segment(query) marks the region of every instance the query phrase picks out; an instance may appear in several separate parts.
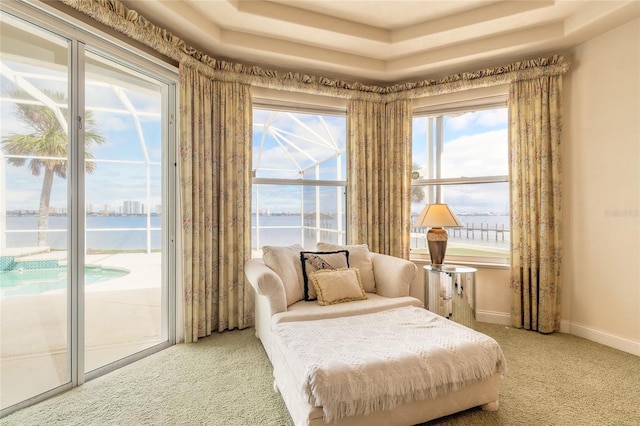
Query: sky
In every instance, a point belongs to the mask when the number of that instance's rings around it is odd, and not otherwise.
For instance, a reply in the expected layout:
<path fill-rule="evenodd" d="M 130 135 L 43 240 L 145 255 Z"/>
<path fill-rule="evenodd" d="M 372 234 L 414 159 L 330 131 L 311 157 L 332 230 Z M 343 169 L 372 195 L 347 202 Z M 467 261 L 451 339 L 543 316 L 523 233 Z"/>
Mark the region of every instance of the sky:
<path fill-rule="evenodd" d="M 85 178 L 85 201 L 89 211 L 100 212 L 108 205 L 110 212 L 118 212 L 125 200 L 139 201 L 149 206 L 152 213 L 156 213 L 156 206 L 161 204 L 162 158 L 161 98 L 159 85 L 155 88 L 146 80 L 140 82 L 141 91 L 133 90 L 137 76 L 108 68 L 100 70 L 98 61 L 88 63 L 87 72 L 88 80 L 85 92 L 86 109 L 93 115 L 95 124 L 90 128 L 105 138 L 105 144 L 88 148 L 96 159 L 96 170 Z M 38 210 L 43 176 L 33 176 L 26 166 L 16 167 L 5 163 L 0 183 L 0 188 L 5 193 L 4 201 L 7 210 Z M 3 75 L 0 85 L 3 100 L 0 115 L 3 137 L 13 134 L 28 134 L 34 131 L 16 119 L 16 105 L 8 99 L 17 86 Z M 23 71 L 28 83 L 42 91 L 50 90 L 66 93 L 63 83 L 67 73 L 54 70 L 45 70 L 36 67 L 5 62 L 6 66 Z M 68 180 L 55 176 L 53 185 L 50 206 L 60 213 L 68 207 Z M 139 120 L 138 128 L 131 110 L 135 111 Z M 150 183 L 149 198 L 147 194 L 147 175 Z M 117 85 L 120 79 L 123 85 Z"/>
<path fill-rule="evenodd" d="M 441 159 L 441 178 L 452 178 L 508 175 L 508 158 L 507 111 L 506 107 L 500 109 L 471 112 L 460 114 L 445 115 L 443 122 L 443 151 Z M 507 183 L 495 183 L 493 184 L 449 185 L 443 186 L 444 199 L 439 201 L 449 204 L 457 214 L 480 214 L 484 213 L 507 214 L 509 210 Z M 416 117 L 413 121 L 413 148 L 412 153 L 413 163 L 419 166 L 421 176 L 430 177 L 428 171 L 427 148 L 428 144 L 427 133 L 428 117 Z M 428 200 L 423 203 L 413 203 L 412 212 L 420 212 Z"/>

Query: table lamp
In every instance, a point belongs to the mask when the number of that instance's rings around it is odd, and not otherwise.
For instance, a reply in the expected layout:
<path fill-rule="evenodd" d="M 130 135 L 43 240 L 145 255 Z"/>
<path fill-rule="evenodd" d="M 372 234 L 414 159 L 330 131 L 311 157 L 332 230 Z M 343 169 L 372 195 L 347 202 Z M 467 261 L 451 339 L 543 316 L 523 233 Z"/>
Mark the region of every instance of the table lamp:
<path fill-rule="evenodd" d="M 442 227 L 462 227 L 463 225 L 449 208 L 446 204 L 427 204 L 414 224 L 415 227 L 431 227 L 426 235 L 432 265 L 439 266 L 443 263 L 446 251 L 448 237 L 446 232 Z"/>

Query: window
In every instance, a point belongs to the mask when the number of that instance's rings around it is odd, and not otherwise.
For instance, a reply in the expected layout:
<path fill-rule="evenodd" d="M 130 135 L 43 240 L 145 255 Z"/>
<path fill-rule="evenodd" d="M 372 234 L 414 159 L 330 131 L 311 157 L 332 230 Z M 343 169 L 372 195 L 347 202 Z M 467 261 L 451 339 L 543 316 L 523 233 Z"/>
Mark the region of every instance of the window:
<path fill-rule="evenodd" d="M 265 108 L 253 108 L 253 183 L 252 206 L 252 247 L 254 256 L 261 256 L 261 248 L 266 245 L 288 245 L 298 243 L 306 249 L 314 249 L 319 241 L 340 244 L 345 243 L 345 214 L 346 162 L 345 158 L 346 142 L 346 119 L 344 115 Z"/>
<path fill-rule="evenodd" d="M 416 219 L 426 204 L 437 203 L 446 203 L 465 226 L 446 230 L 449 236 L 446 259 L 506 263 L 509 256 L 509 221 L 507 109 L 505 103 L 447 111 L 419 111 L 414 114 L 413 124 L 412 167 L 412 220 Z M 427 229 L 411 228 L 411 252 L 414 257 L 425 256 L 428 252 L 425 236 Z"/>

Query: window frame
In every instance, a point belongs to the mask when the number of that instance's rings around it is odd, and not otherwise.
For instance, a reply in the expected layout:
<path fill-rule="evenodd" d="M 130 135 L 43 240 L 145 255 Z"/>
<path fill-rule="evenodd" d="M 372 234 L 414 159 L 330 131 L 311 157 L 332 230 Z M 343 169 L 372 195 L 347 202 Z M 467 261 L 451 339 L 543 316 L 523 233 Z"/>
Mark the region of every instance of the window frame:
<path fill-rule="evenodd" d="M 312 115 L 341 117 L 345 118 L 345 138 L 346 138 L 346 124 L 347 112 L 345 107 L 333 106 L 309 103 L 300 103 L 293 100 L 259 97 L 254 96 L 252 104 L 252 115 L 255 110 L 286 112 L 296 114 L 308 114 Z M 252 163 L 252 200 L 255 195 L 254 189 L 256 185 L 272 185 L 310 187 L 344 187 L 342 202 L 338 202 L 338 207 L 342 206 L 341 210 L 344 217 L 347 218 L 347 183 L 348 171 L 346 166 L 348 163 L 347 155 L 348 155 L 345 139 L 345 167 L 342 174 L 345 177 L 341 180 L 311 179 L 297 178 L 298 179 L 286 178 L 256 177 L 256 170 Z M 344 235 L 345 240 L 347 233 L 347 223 L 345 219 L 343 229 L 338 228 L 339 235 Z M 252 240 L 252 250 L 261 252 L 261 247 L 255 246 Z M 252 201 L 252 214 L 254 209 Z M 252 236 L 254 226 L 252 224 Z M 305 227 L 301 225 L 301 231 Z M 299 241 L 301 245 L 305 241 Z M 317 230 L 321 229 L 316 226 Z"/>
<path fill-rule="evenodd" d="M 465 94 L 456 94 L 458 99 L 450 102 L 444 102 L 428 105 L 416 106 L 413 111 L 412 118 L 443 117 L 447 114 L 473 112 L 503 108 L 507 108 L 508 114 L 508 95 L 505 88 L 495 88 L 491 94 L 477 97 L 471 95 L 469 99 L 459 98 Z M 493 175 L 466 177 L 424 178 L 419 180 L 411 179 L 411 188 L 418 187 L 431 187 L 438 191 L 438 187 L 450 185 L 463 185 L 505 183 L 509 183 L 509 174 L 504 175 Z M 507 267 L 510 261 L 510 254 L 505 258 L 499 257 L 464 255 L 447 255 L 447 260 L 456 264 Z M 430 259 L 429 253 L 418 253 L 410 248 L 410 259 L 417 261 L 426 261 Z M 440 196 L 437 192 L 435 200 L 440 200 Z"/>
<path fill-rule="evenodd" d="M 84 267 L 83 247 L 85 238 L 85 225 L 83 220 L 75 220 L 68 227 L 67 231 L 74 242 L 69 249 L 69 278 L 71 283 L 67 297 L 67 320 L 66 329 L 68 340 L 70 381 L 0 410 L 0 417 L 37 403 L 174 345 L 180 336 L 182 320 L 176 316 L 180 308 L 177 287 L 176 242 L 174 236 L 178 226 L 176 204 L 177 171 L 174 166 L 177 150 L 177 123 L 175 119 L 178 93 L 178 68 L 160 59 L 69 15 L 63 14 L 55 7 L 47 3 L 2 2 L 0 10 L 8 15 L 44 31 L 69 40 L 69 62 L 70 72 L 69 87 L 70 117 L 76 117 L 84 111 L 84 89 L 85 53 L 90 52 L 125 66 L 139 73 L 162 81 L 167 86 L 168 116 L 163 118 L 162 127 L 166 134 L 163 138 L 163 168 L 162 191 L 166 201 L 162 215 L 163 241 L 163 265 L 162 278 L 166 285 L 162 292 L 162 304 L 167 306 L 161 319 L 166 340 L 89 372 L 84 371 L 84 334 L 85 330 Z M 84 179 L 81 172 L 74 177 L 73 171 L 83 170 L 85 159 L 80 150 L 83 144 L 78 126 L 69 125 L 70 149 L 69 164 L 76 168 L 69 171 L 68 184 L 69 203 L 67 209 L 71 217 L 82 218 L 86 207 L 84 201 Z"/>

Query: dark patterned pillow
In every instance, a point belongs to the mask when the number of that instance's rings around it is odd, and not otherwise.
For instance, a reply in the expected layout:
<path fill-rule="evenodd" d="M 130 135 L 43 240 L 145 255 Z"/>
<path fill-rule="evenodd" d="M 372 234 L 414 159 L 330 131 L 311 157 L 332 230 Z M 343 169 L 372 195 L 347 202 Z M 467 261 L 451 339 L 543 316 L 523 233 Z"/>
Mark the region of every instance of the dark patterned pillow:
<path fill-rule="evenodd" d="M 349 254 L 348 250 L 337 250 L 339 251 L 321 252 L 301 251 L 300 254 L 304 285 L 304 299 L 308 301 L 316 300 L 317 298 L 315 290 L 313 286 L 309 281 L 309 275 L 320 270 L 334 270 L 349 267 Z"/>

